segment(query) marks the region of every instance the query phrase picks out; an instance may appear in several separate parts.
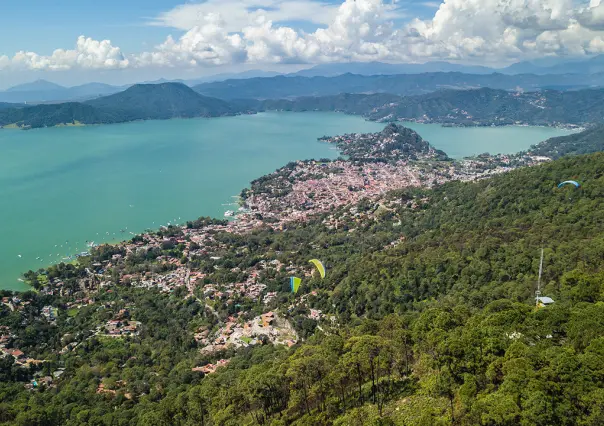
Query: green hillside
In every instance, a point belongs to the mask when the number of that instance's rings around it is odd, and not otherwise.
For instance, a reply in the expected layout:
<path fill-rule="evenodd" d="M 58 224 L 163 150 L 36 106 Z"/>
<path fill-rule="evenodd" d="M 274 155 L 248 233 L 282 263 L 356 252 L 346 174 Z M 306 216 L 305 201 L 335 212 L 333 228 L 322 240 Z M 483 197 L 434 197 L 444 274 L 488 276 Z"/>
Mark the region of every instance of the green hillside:
<path fill-rule="evenodd" d="M 15 124 L 20 127 L 31 128 L 48 127 L 63 124 L 71 124 L 77 122 L 88 124 L 106 124 L 119 122 L 121 118 L 117 114 L 96 109 L 92 106 L 79 103 L 64 103 L 60 104 L 44 104 L 19 108 L 0 109 L 0 126 Z"/>
<path fill-rule="evenodd" d="M 231 106 L 223 100 L 201 96 L 186 85 L 179 83 L 164 83 L 160 84 L 140 84 L 133 86 L 122 92 L 89 101 L 85 103 L 100 110 L 111 111 L 120 115 L 124 121 L 129 121 L 141 119 L 166 119 L 180 117 L 184 118 L 197 117 L 214 117 L 233 113 Z"/>
<path fill-rule="evenodd" d="M 49 360 L 44 374 L 64 367 L 58 386 L 35 394 L 23 388 L 23 370 L 12 366 L 9 357 L 0 365 L 0 421 L 10 424 L 36 425 L 47 424 L 231 425 L 250 424 L 340 425 L 509 424 L 601 424 L 603 418 L 604 366 L 604 237 L 603 233 L 604 153 L 566 158 L 538 167 L 525 168 L 476 183 L 451 183 L 429 190 L 409 190 L 391 194 L 380 206 L 367 202 L 332 213 L 342 219 L 337 229 L 327 227 L 322 218 L 278 232 L 264 228 L 245 236 L 220 233 L 213 237 L 222 257 L 193 259 L 189 267 L 207 272 L 206 281 L 218 283 L 237 280 L 236 269 L 263 259 L 278 259 L 282 264 L 304 265 L 310 257 L 320 258 L 328 268 L 327 279 L 307 278 L 297 297 L 335 319 L 321 324 L 307 318 L 303 307 L 287 310 L 294 299 L 284 287 L 288 271 L 282 270 L 264 277 L 265 284 L 279 292 L 273 309 L 289 317 L 305 342 L 290 350 L 269 345 L 240 351 L 226 368 L 208 376 L 190 371 L 193 366 L 217 359 L 200 354 L 191 334 L 201 324 L 215 324 L 215 316 L 232 315 L 236 306 L 213 314 L 192 298 L 129 287 L 125 282 L 97 295 L 94 303 L 73 312 L 60 308 L 54 327 L 0 305 L 0 324 L 13 328 L 16 345 L 33 357 Z M 89 331 L 128 305 L 130 316 L 145 325 L 139 335 L 121 339 L 99 338 Z M 61 277 L 77 297 L 77 277 L 86 277 L 86 268 L 118 253 L 110 247 L 101 247 L 79 265 L 64 265 L 48 269 L 48 277 Z M 178 248 L 168 243 L 148 256 L 131 254 L 115 276 L 156 268 L 157 256 L 179 256 Z M 553 305 L 536 311 L 533 301 L 541 246 L 545 249 L 543 293 L 556 301 Z M 32 312 L 60 297 L 31 293 L 22 294 Z M 583 183 L 581 189 L 557 189 L 557 183 L 571 177 Z M 83 341 L 77 347 L 59 355 L 58 350 L 72 340 Z M 164 236 L 179 235 L 175 228 L 162 231 Z M 101 383 L 112 392 L 98 392 Z M 253 304 L 240 307 L 258 312 Z"/>
<path fill-rule="evenodd" d="M 0 102 L 0 109 L 11 108 L 16 108 L 20 107 L 20 105 L 11 103 Z"/>
<path fill-rule="evenodd" d="M 488 88 L 468 90 L 443 90 L 423 95 L 403 97 L 383 93 L 373 94 L 340 95 L 316 97 L 304 97 L 292 100 L 238 101 L 237 104 L 256 110 L 321 111 L 340 111 L 345 113 L 362 115 L 372 120 L 384 121 L 407 120 L 469 126 L 480 125 L 505 125 L 516 124 L 547 125 L 562 124 L 585 125 L 602 122 L 604 114 L 604 90 L 594 89 L 566 92 L 550 91 L 518 93 Z"/>
<path fill-rule="evenodd" d="M 224 101 L 202 96 L 181 83 L 165 83 L 155 85 L 147 84 L 133 86 L 122 92 L 82 103 L 75 102 L 54 104 L 44 104 L 19 108 L 12 108 L 0 109 L 0 126 L 16 124 L 20 127 L 29 127 L 34 128 L 74 123 L 89 124 L 107 124 L 149 119 L 189 118 L 194 117 L 214 117 L 233 114 L 234 110 Z"/>
<path fill-rule="evenodd" d="M 532 147 L 529 152 L 536 155 L 546 156 L 555 159 L 559 158 L 566 155 L 576 155 L 604 151 L 604 126 L 594 126 L 582 132 L 566 136 L 551 138 Z"/>

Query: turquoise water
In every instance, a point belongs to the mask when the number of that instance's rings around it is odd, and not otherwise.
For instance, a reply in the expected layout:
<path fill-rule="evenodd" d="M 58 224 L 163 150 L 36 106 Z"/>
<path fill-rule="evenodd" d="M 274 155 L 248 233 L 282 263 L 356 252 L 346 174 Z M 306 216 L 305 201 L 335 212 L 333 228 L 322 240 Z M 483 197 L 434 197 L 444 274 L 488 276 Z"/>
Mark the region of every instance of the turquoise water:
<path fill-rule="evenodd" d="M 270 172 L 292 160 L 314 158 L 335 158 L 337 154 L 333 147 L 316 141 L 318 136 L 355 132 L 372 132 L 381 130 L 384 125 L 365 121 L 361 118 L 334 113 L 264 113 L 256 115 L 223 118 L 136 122 L 116 125 L 41 129 L 26 131 L 0 129 L 0 288 L 18 290 L 27 287 L 17 280 L 22 272 L 58 262 L 67 255 L 87 250 L 86 241 L 104 242 L 130 238 L 130 232 L 138 232 L 172 222 L 182 223 L 200 216 L 222 217 L 225 211 L 233 208 L 234 197 L 255 178 Z M 564 132 L 543 128 L 455 129 L 413 124 L 414 128 L 437 147 L 457 157 L 486 151 L 515 152 L 541 140 Z"/>
<path fill-rule="evenodd" d="M 461 158 L 488 152 L 492 154 L 510 154 L 525 150 L 532 145 L 552 137 L 567 135 L 573 131 L 546 127 L 511 126 L 499 127 L 443 127 L 438 124 L 420 124 L 407 122 L 402 124 L 413 129 L 434 146 L 444 151 L 452 158 Z"/>

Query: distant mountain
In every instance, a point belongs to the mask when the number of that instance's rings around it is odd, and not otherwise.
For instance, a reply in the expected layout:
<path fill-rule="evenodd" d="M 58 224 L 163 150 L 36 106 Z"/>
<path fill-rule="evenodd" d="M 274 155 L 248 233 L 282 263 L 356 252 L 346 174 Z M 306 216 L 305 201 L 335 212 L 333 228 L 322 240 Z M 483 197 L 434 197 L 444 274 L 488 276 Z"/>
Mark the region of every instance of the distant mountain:
<path fill-rule="evenodd" d="M 255 100 L 243 99 L 231 101 L 233 104 L 243 111 L 257 112 L 264 111 L 291 111 L 295 112 L 316 111 L 329 111 L 344 112 L 349 114 L 364 115 L 375 109 L 380 108 L 387 104 L 401 102 L 402 96 L 383 93 L 370 95 L 360 94 L 340 94 L 331 96 L 319 97 L 301 97 L 294 100 L 283 99 L 265 100 Z"/>
<path fill-rule="evenodd" d="M 0 92 L 0 102 L 25 103 L 42 103 L 72 101 L 79 101 L 109 95 L 123 90 L 124 88 L 101 83 L 90 83 L 78 86 L 67 88 L 40 80 L 37 82 L 16 86 L 4 92 Z M 22 88 L 26 90 L 18 90 Z"/>
<path fill-rule="evenodd" d="M 40 79 L 33 82 L 16 85 L 4 91 L 7 92 L 27 92 L 46 91 L 62 90 L 66 88 L 62 86 L 45 80 Z"/>
<path fill-rule="evenodd" d="M 116 93 L 125 89 L 123 87 L 115 86 L 110 85 L 102 83 L 89 83 L 84 85 L 76 86 L 67 89 L 67 92 L 69 99 L 74 99 L 83 100 L 88 99 L 92 97 L 98 97 L 105 96 Z"/>
<path fill-rule="evenodd" d="M 149 81 L 144 81 L 136 84 L 153 84 L 172 83 L 177 83 L 186 84 L 188 85 L 186 81 L 181 79 L 170 79 L 160 78 L 160 79 Z"/>
<path fill-rule="evenodd" d="M 545 91 L 521 93 L 486 88 L 471 90 L 444 90 L 422 95 L 405 97 L 381 93 L 371 94 L 340 95 L 320 97 L 304 97 L 292 100 L 267 100 L 261 101 L 239 100 L 234 102 L 237 106 L 253 111 L 281 110 L 290 111 L 336 111 L 360 115 L 374 121 L 413 121 L 463 126 L 508 125 L 514 124 L 553 125 L 559 124 L 584 125 L 604 122 L 604 89 L 596 89 L 564 92 L 554 91 Z"/>
<path fill-rule="evenodd" d="M 456 90 L 446 90 L 419 96 L 405 97 L 399 102 L 391 102 L 379 108 L 372 108 L 366 115 L 369 119 L 380 120 L 408 120 L 445 123 L 460 125 L 505 125 L 516 124 L 549 125 L 562 124 L 585 125 L 592 123 L 600 123 L 604 121 L 604 89 L 598 89 L 562 92 L 549 90 L 534 92 L 520 93 L 484 88 L 483 89 L 462 91 Z"/>
<path fill-rule="evenodd" d="M 378 62 L 360 62 L 323 64 L 288 75 L 293 76 L 315 77 L 316 76 L 335 76 L 347 73 L 362 75 L 381 75 L 404 74 L 413 74 L 443 72 L 459 72 L 471 74 L 490 74 L 496 72 L 494 69 L 480 66 L 469 66 L 440 61 L 438 62 L 429 62 L 421 64 L 393 64 Z"/>
<path fill-rule="evenodd" d="M 272 71 L 254 70 L 251 70 L 238 73 L 223 73 L 184 81 L 184 83 L 190 86 L 193 86 L 204 83 L 223 81 L 231 79 L 235 80 L 244 79 L 264 77 L 273 77 L 283 74 L 278 72 Z"/>
<path fill-rule="evenodd" d="M 18 108 L 8 108 L 0 109 L 0 126 L 15 124 L 20 127 L 30 128 L 52 126 L 63 124 L 106 124 L 149 119 L 165 119 L 181 117 L 212 117 L 235 114 L 236 110 L 224 101 L 203 96 L 197 93 L 185 85 L 178 83 L 165 83 L 154 85 L 136 85 L 120 93 L 81 103 L 74 102 L 51 104 L 43 104 Z"/>
<path fill-rule="evenodd" d="M 604 85 L 604 74 L 598 74 L 587 77 L 575 75 L 549 75 L 545 76 L 533 75 L 475 74 L 466 74 L 455 72 L 435 73 L 366 76 L 348 73 L 333 77 L 278 76 L 267 78 L 256 78 L 241 80 L 228 80 L 220 82 L 206 83 L 194 86 L 195 90 L 204 95 L 229 100 L 246 98 L 259 99 L 279 99 L 309 96 L 326 96 L 344 93 L 387 93 L 399 95 L 418 95 L 445 89 L 472 89 L 486 87 L 497 89 L 535 91 L 545 87 L 560 86 L 577 89 Z"/>
<path fill-rule="evenodd" d="M 13 108 L 18 108 L 24 106 L 21 104 L 8 103 L 0 102 L 0 103 L 0 109 Z"/>
<path fill-rule="evenodd" d="M 198 78 L 183 80 L 185 79 L 169 79 L 161 78 L 157 80 L 143 82 L 138 84 L 150 84 L 173 83 L 181 83 L 192 87 L 204 83 L 223 81 L 230 79 L 244 79 L 262 77 L 271 77 L 281 75 L 281 73 L 271 71 L 255 70 L 250 70 L 238 73 L 223 73 L 200 77 Z"/>
<path fill-rule="evenodd" d="M 141 119 L 163 119 L 181 117 L 217 116 L 233 114 L 232 106 L 223 100 L 202 96 L 182 83 L 163 83 L 161 84 L 145 84 L 135 85 L 120 93 L 85 102 L 86 104 L 102 110 L 120 111 L 125 121 Z"/>
<path fill-rule="evenodd" d="M 604 72 L 604 55 L 600 55 L 582 59 L 552 58 L 543 58 L 530 61 L 524 61 L 499 69 L 480 66 L 464 65 L 441 61 L 429 62 L 421 64 L 393 64 L 378 62 L 360 62 L 325 64 L 318 65 L 289 75 L 310 77 L 321 76 L 335 76 L 348 73 L 368 75 L 416 74 L 442 72 L 459 72 L 467 74 L 490 74 L 497 73 L 510 75 L 529 74 L 545 75 L 550 74 L 571 74 L 590 75 Z"/>
<path fill-rule="evenodd" d="M 574 74 L 589 75 L 593 74 L 604 73 L 604 55 L 598 55 L 593 57 L 584 59 L 565 60 L 550 60 L 544 59 L 540 60 L 520 62 L 500 70 L 503 74 L 524 74 L 528 73 L 541 75 L 552 74 Z"/>

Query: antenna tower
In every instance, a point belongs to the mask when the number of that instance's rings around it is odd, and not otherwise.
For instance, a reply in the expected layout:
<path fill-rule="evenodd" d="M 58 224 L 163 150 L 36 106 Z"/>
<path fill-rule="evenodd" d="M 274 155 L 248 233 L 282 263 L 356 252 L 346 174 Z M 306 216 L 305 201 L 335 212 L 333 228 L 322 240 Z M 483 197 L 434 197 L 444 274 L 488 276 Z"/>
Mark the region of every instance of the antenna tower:
<path fill-rule="evenodd" d="M 535 293 L 536 298 L 536 302 L 538 305 L 539 301 L 538 298 L 540 297 L 541 293 L 540 288 L 541 284 L 541 280 L 543 263 L 544 251 L 543 246 L 541 249 L 541 253 L 539 269 L 538 281 L 537 285 L 537 289 Z"/>

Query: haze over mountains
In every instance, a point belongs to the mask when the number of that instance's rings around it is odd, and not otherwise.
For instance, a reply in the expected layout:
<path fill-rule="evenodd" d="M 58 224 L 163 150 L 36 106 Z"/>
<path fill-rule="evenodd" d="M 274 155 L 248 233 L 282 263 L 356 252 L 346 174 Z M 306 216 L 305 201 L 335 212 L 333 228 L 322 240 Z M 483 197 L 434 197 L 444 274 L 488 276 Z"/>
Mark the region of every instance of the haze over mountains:
<path fill-rule="evenodd" d="M 345 93 L 386 93 L 406 96 L 424 94 L 444 89 L 472 89 L 484 87 L 506 90 L 532 91 L 545 89 L 566 90 L 573 90 L 604 86 L 604 74 L 596 74 L 588 76 L 566 75 L 553 75 L 541 76 L 528 74 L 510 76 L 501 74 L 466 74 L 455 72 L 448 73 L 431 73 L 363 76 L 355 74 L 344 74 L 333 77 L 278 76 L 269 78 L 257 78 L 207 83 L 194 86 L 195 90 L 204 95 L 228 100 L 245 98 L 250 99 L 271 99 L 292 98 L 304 96 L 324 96 Z"/>
<path fill-rule="evenodd" d="M 331 77 L 307 77 L 294 75 L 240 79 L 232 79 L 192 85 L 194 90 L 205 96 L 220 98 L 225 100 L 244 99 L 272 99 L 293 98 L 305 96 L 326 96 L 344 93 L 387 93 L 406 96 L 424 94 L 444 89 L 472 89 L 486 87 L 497 89 L 532 91 L 545 89 L 566 90 L 574 90 L 604 86 L 604 73 L 583 76 L 563 74 L 542 76 L 533 74 L 512 75 L 496 74 L 465 74 L 457 72 L 437 73 L 378 75 L 367 76 L 349 73 Z M 54 103 L 72 101 L 81 102 L 120 92 L 132 86 L 112 86 L 99 83 L 94 83 L 68 88 L 41 81 L 18 87 L 0 93 L 0 102 L 13 103 Z M 190 85 L 191 82 L 162 80 L 152 84 L 177 83 Z"/>
<path fill-rule="evenodd" d="M 493 68 L 477 65 L 465 65 L 452 63 L 444 61 L 437 61 L 420 64 L 393 64 L 377 62 L 363 62 L 322 64 L 292 74 L 302 76 L 333 76 L 348 73 L 365 75 L 388 74 L 416 74 L 432 72 L 458 72 L 470 74 L 488 74 L 497 73 L 509 75 L 522 74 L 536 74 L 540 75 L 551 74 L 577 74 L 586 75 L 604 72 L 604 55 L 598 55 L 585 59 L 544 58 L 532 61 L 522 61 L 503 68 Z"/>
<path fill-rule="evenodd" d="M 549 59 L 515 64 L 496 73 L 490 68 L 438 62 L 419 64 L 356 63 L 319 65 L 296 73 L 285 75 L 262 71 L 248 71 L 238 74 L 222 74 L 195 80 L 160 80 L 146 84 L 116 86 L 100 83 L 91 83 L 68 88 L 44 80 L 18 85 L 0 93 L 0 126 L 13 125 L 26 128 L 76 124 L 106 124 L 138 120 L 220 116 L 274 110 L 305 111 L 337 111 L 361 115 L 377 121 L 413 120 L 456 125 L 504 125 L 509 124 L 578 125 L 603 122 L 604 113 L 604 84 L 604 56 L 596 56 L 584 61 L 564 61 Z"/>
<path fill-rule="evenodd" d="M 430 62 L 423 64 L 394 64 L 375 62 L 364 62 L 322 64 L 290 74 L 282 74 L 273 71 L 251 70 L 239 73 L 223 73 L 190 80 L 164 79 L 146 82 L 156 84 L 170 82 L 182 83 L 195 88 L 200 93 L 225 99 L 250 98 L 273 98 L 327 95 L 343 93 L 374 93 L 385 92 L 406 95 L 421 94 L 444 88 L 466 88 L 488 87 L 511 90 L 519 88 L 525 90 L 548 89 L 573 90 L 604 85 L 604 54 L 583 60 L 556 61 L 551 59 L 517 63 L 505 68 L 497 69 L 481 66 L 463 65 L 446 62 Z M 65 87 L 42 79 L 15 86 L 0 92 L 0 103 L 47 103 L 73 101 L 83 101 L 121 92 L 132 85 L 115 86 L 103 83 L 90 83 L 72 87 Z"/>
<path fill-rule="evenodd" d="M 124 90 L 128 86 L 114 86 L 102 83 L 90 83 L 69 88 L 43 80 L 38 80 L 30 83 L 27 83 L 12 87 L 3 92 L 0 92 L 0 102 L 17 103 L 37 103 L 84 100 L 116 93 Z"/>

